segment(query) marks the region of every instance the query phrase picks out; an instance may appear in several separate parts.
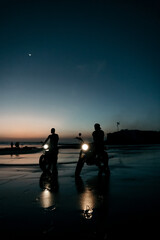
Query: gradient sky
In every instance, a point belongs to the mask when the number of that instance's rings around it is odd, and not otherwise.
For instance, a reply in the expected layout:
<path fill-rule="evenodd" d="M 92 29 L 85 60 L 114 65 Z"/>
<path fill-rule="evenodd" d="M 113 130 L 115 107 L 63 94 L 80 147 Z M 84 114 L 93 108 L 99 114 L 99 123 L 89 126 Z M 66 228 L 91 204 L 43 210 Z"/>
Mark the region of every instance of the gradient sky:
<path fill-rule="evenodd" d="M 0 115 L 0 140 L 19 138 L 35 138 L 44 139 L 50 133 L 50 129 L 54 127 L 61 138 L 70 136 L 74 137 L 81 131 L 83 135 L 92 134 L 94 123 L 99 122 L 106 134 L 117 130 L 116 124 L 119 120 L 121 129 L 160 130 L 160 58 L 160 22 L 158 0 L 146 1 L 124 1 L 78 0 L 74 1 L 64 0 L 0 0 Z"/>

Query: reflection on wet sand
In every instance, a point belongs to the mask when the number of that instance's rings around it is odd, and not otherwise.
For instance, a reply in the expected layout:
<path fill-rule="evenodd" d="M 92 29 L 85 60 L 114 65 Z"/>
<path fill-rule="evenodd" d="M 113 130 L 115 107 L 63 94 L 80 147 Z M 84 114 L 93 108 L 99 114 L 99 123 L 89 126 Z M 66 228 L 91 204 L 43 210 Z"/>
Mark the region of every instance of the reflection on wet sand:
<path fill-rule="evenodd" d="M 43 190 L 40 197 L 40 203 L 43 209 L 44 208 L 51 208 L 55 205 L 55 197 L 54 193 L 57 193 L 59 188 L 58 180 L 58 176 L 57 175 L 53 175 L 50 171 L 42 173 L 39 181 L 39 185 L 42 190 Z"/>
<path fill-rule="evenodd" d="M 39 185 L 42 190 L 40 197 L 40 204 L 46 213 L 45 217 L 47 222 L 47 224 L 43 230 L 43 234 L 48 238 L 56 236 L 65 236 L 72 237 L 69 235 L 75 233 L 75 239 L 106 239 L 106 236 L 108 236 L 108 230 L 107 226 L 108 222 L 108 215 L 109 181 L 109 177 L 103 176 L 99 177 L 98 175 L 94 176 L 83 181 L 81 177 L 75 177 L 75 185 L 78 195 L 70 197 L 69 192 L 66 192 L 66 195 L 63 196 L 62 192 L 59 192 L 59 187 L 58 180 L 53 174 L 49 173 L 42 173 L 39 181 Z M 61 225 L 62 221 L 67 224 L 61 230 Z M 71 221 L 74 229 L 69 226 Z M 73 209 L 70 206 L 70 200 L 72 203 Z M 57 210 L 57 198 L 59 207 Z M 78 211 L 76 210 L 76 206 L 78 206 Z M 68 186 L 65 191 L 69 190 Z M 68 209 L 72 209 L 71 213 Z M 61 195 L 61 198 L 58 196 Z"/>
<path fill-rule="evenodd" d="M 80 193 L 79 200 L 80 209 L 82 210 L 84 218 L 89 219 L 93 218 L 92 217 L 93 212 L 93 208 L 94 208 L 96 204 L 96 200 L 95 196 L 92 191 L 91 192 L 87 186 L 84 187 L 84 184 L 81 178 L 82 177 L 76 177 L 75 180 L 76 185 L 77 189 L 78 192 Z"/>
<path fill-rule="evenodd" d="M 81 213 L 83 217 L 86 221 L 88 234 L 91 238 L 96 239 L 107 239 L 108 233 L 108 225 L 107 227 L 108 221 L 109 197 L 109 177 L 103 176 L 97 176 L 88 180 L 84 183 L 84 182 L 81 177 L 76 177 L 75 180 L 76 188 L 79 195 L 79 206 L 81 210 Z M 90 225 L 92 226 L 90 229 Z"/>
<path fill-rule="evenodd" d="M 45 189 L 46 190 L 42 191 L 40 198 L 40 203 L 43 209 L 44 207 L 45 209 L 51 207 L 49 206 L 53 206 L 55 204 L 54 200 L 54 196 L 53 195 L 49 190 Z"/>
<path fill-rule="evenodd" d="M 128 148 L 125 150 L 122 148 L 116 148 L 109 149 L 109 153 L 112 157 L 110 163 L 111 175 L 108 181 L 105 176 L 98 176 L 96 167 L 85 167 L 82 173 L 81 178 L 75 179 L 74 174 L 78 155 L 71 154 L 71 151 L 60 155 L 64 158 L 59 158 L 58 171 L 58 179 L 54 179 L 50 174 L 43 174 L 38 165 L 39 154 L 21 155 L 19 157 L 6 155 L 0 155 L 0 215 L 1 223 L 0 227 L 1 235 L 8 239 L 22 239 L 26 235 L 31 238 L 47 240 L 52 239 L 64 239 L 66 238 L 80 240 L 89 240 L 100 239 L 115 240 L 120 239 L 127 240 L 156 239 L 159 233 L 159 223 L 160 209 L 159 205 L 160 199 L 160 193 L 159 189 L 160 183 L 159 173 L 160 167 L 160 146 L 148 146 L 144 148 Z"/>

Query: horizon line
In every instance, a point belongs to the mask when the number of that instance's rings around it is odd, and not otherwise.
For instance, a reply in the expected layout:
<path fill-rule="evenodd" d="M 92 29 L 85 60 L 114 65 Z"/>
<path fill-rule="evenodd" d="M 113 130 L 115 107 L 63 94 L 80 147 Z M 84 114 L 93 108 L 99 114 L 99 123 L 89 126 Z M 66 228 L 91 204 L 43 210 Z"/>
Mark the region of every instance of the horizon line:
<path fill-rule="evenodd" d="M 26 142 L 43 142 L 47 137 L 48 136 L 43 137 L 43 136 L 41 137 L 25 137 L 27 138 L 23 137 L 0 137 L 0 142 L 9 142 L 13 141 Z M 160 130 L 148 130 L 132 129 L 121 129 L 118 131 L 114 131 L 112 132 L 112 131 L 106 134 L 106 136 L 111 133 L 112 133 L 123 131 L 147 131 L 160 132 Z M 65 135 L 64 137 L 60 137 L 59 142 L 65 141 L 76 140 L 76 135 L 75 137 L 71 136 L 66 137 Z M 81 135 L 84 136 L 85 139 L 91 139 L 92 137 L 92 135 L 85 134 Z"/>

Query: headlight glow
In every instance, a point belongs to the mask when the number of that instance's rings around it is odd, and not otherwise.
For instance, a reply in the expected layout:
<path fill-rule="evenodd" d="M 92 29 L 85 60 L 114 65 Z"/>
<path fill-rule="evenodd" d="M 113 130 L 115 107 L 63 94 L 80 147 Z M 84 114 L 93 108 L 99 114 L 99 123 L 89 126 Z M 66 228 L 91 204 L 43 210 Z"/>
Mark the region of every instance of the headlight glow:
<path fill-rule="evenodd" d="M 89 147 L 89 145 L 87 144 L 83 144 L 82 146 L 82 150 L 87 151 Z"/>
<path fill-rule="evenodd" d="M 50 147 L 48 146 L 50 145 L 46 144 L 42 147 L 46 150 Z"/>

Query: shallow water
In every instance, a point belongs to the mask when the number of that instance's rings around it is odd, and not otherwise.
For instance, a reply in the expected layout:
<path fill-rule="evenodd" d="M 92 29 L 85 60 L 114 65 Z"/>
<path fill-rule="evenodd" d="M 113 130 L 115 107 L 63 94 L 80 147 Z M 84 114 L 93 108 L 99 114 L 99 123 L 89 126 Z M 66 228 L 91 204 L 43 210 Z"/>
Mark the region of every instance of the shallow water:
<path fill-rule="evenodd" d="M 22 164 L 32 165 L 39 164 L 39 159 L 42 153 L 43 152 L 39 152 L 39 153 L 26 154 L 12 155 L 0 155 L 0 165 L 4 164 L 17 165 L 24 165 Z M 78 159 L 79 149 L 61 149 L 59 150 L 58 159 L 58 163 L 73 163 L 77 162 Z"/>
<path fill-rule="evenodd" d="M 116 167 L 117 166 L 118 168 L 126 166 L 136 166 L 138 163 L 138 167 L 143 166 L 147 167 L 148 165 L 153 167 L 158 166 L 159 166 L 160 162 L 160 145 L 124 145 L 126 146 L 120 145 L 116 145 L 118 146 L 109 146 L 108 145 L 107 150 L 109 157 L 109 162 L 110 166 Z M 41 156 L 42 152 L 38 152 L 40 153 L 25 154 L 13 155 L 0 155 L 0 165 L 5 164 L 6 164 L 15 165 L 13 164 L 21 165 L 25 164 L 30 165 L 34 165 L 39 163 L 39 157 Z M 61 149 L 59 150 L 58 159 L 58 163 L 62 164 L 63 163 L 76 163 L 78 159 L 79 151 L 81 150 L 77 149 Z"/>

